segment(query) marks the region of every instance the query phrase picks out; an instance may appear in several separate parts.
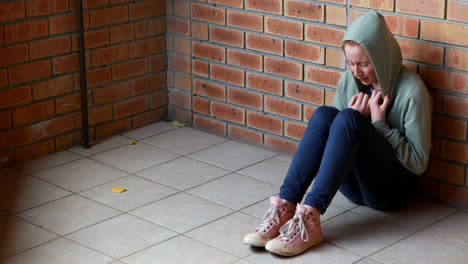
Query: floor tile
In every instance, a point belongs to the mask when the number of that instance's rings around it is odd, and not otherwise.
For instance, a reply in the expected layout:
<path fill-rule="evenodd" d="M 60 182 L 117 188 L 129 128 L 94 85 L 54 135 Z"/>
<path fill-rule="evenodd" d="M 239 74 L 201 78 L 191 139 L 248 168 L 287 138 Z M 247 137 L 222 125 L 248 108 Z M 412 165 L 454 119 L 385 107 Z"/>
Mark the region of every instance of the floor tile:
<path fill-rule="evenodd" d="M 120 146 L 126 145 L 132 140 L 128 138 L 124 137 L 120 135 L 116 135 L 106 139 L 91 143 L 91 147 L 89 148 L 85 148 L 82 146 L 78 146 L 70 149 L 68 150 L 76 154 L 87 157 L 104 151 L 107 151 Z"/>
<path fill-rule="evenodd" d="M 128 211 L 173 194 L 177 192 L 177 190 L 164 186 L 140 177 L 132 175 L 130 175 L 123 178 L 92 188 L 80 193 L 80 194 L 89 198 L 113 207 L 123 211 Z M 115 193 L 111 191 L 111 186 L 126 188 L 126 191 L 122 193 Z"/>
<path fill-rule="evenodd" d="M 391 211 L 389 212 L 376 210 L 365 206 L 360 206 L 353 209 L 353 211 L 378 219 L 386 219 L 398 225 L 415 230 L 420 230 L 444 218 L 449 215 L 454 213 L 456 209 L 442 204 L 413 197 L 405 207 L 400 209 Z"/>
<path fill-rule="evenodd" d="M 37 172 L 50 168 L 67 163 L 68 162 L 82 158 L 82 157 L 76 154 L 69 151 L 60 151 L 62 152 L 57 152 L 35 160 L 30 161 L 15 168 L 30 175 Z"/>
<path fill-rule="evenodd" d="M 147 222 L 130 215 L 125 214 L 100 223 L 69 235 L 67 237 L 73 240 L 118 259 L 165 240 L 175 235 L 175 233 L 156 225 Z"/>
<path fill-rule="evenodd" d="M 189 190 L 187 192 L 209 200 L 229 207 L 237 210 L 255 203 L 273 195 L 279 191 L 279 187 L 274 185 L 263 182 L 249 177 L 234 173 Z"/>
<path fill-rule="evenodd" d="M 338 206 L 336 206 L 332 204 L 330 204 L 325 213 L 326 214 L 321 215 L 321 222 L 327 221 L 328 220 L 343 213 L 347 211 L 347 210 Z"/>
<path fill-rule="evenodd" d="M 258 219 L 241 213 L 237 213 L 230 215 L 191 231 L 184 235 L 208 245 L 225 251 L 242 258 L 248 256 L 254 252 L 250 246 L 243 244 L 243 237 L 248 233 L 255 231 L 258 224 Z"/>
<path fill-rule="evenodd" d="M 39 205 L 61 198 L 70 194 L 70 192 L 54 186 L 43 181 L 29 176 L 25 176 L 18 179 L 7 182 L 3 182 L 0 186 L 0 209 L 15 214 L 21 211 L 32 208 Z"/>
<path fill-rule="evenodd" d="M 270 198 L 268 198 L 263 200 L 245 208 L 240 211 L 242 212 L 262 220 L 264 219 L 266 211 L 270 208 L 271 204 L 270 203 Z M 258 223 L 260 224 L 261 222 L 259 221 Z"/>
<path fill-rule="evenodd" d="M 156 166 L 140 172 L 136 173 L 138 175 L 165 185 L 181 190 L 185 190 L 204 183 L 229 173 L 231 172 L 202 162 L 183 157 L 157 166 Z"/>
<path fill-rule="evenodd" d="M 312 263 L 329 264 L 352 264 L 363 257 L 327 243 L 322 243 L 314 247 L 313 247 L 304 253 L 298 256 L 292 257 L 281 257 L 264 250 L 260 250 L 256 253 L 249 256 L 246 259 L 254 263 L 259 264 L 275 264 L 279 263 L 296 264 L 308 264 Z"/>
<path fill-rule="evenodd" d="M 176 129 L 180 128 L 179 127 L 172 124 L 172 122 L 159 122 L 149 125 L 126 132 L 122 134 L 123 136 L 131 138 L 135 140 L 139 140 L 159 134 Z"/>
<path fill-rule="evenodd" d="M 384 264 L 381 262 L 379 262 L 375 260 L 367 258 L 364 259 L 356 263 L 357 264 Z"/>
<path fill-rule="evenodd" d="M 248 261 L 244 259 L 237 261 L 232 264 L 255 264 L 252 262 Z"/>
<path fill-rule="evenodd" d="M 23 212 L 17 215 L 18 216 L 36 225 L 53 232 L 62 235 L 62 236 L 75 231 L 117 215 L 121 213 L 120 211 L 114 209 L 82 197 L 77 195 L 72 195 Z"/>
<path fill-rule="evenodd" d="M 372 256 L 372 258 L 387 264 L 439 264 L 443 263 L 458 264 L 466 264 L 468 257 L 468 250 L 424 236 L 416 234 L 402 241 L 383 250 Z"/>
<path fill-rule="evenodd" d="M 210 148 L 191 154 L 190 157 L 202 161 L 230 170 L 235 171 L 277 155 L 276 153 L 245 144 L 233 141 L 229 141 Z"/>
<path fill-rule="evenodd" d="M 182 233 L 217 219 L 233 212 L 231 209 L 219 205 L 194 196 L 183 193 L 180 193 L 145 206 L 130 212 L 132 214 L 180 233 Z"/>
<path fill-rule="evenodd" d="M 347 212 L 338 216 L 323 223 L 322 228 L 325 240 L 330 243 L 359 254 L 366 256 L 370 255 L 398 241 L 411 234 L 411 231 L 395 226 L 392 222 L 388 221 L 378 220 L 352 212 Z"/>
<path fill-rule="evenodd" d="M 0 259 L 16 254 L 56 238 L 57 236 L 47 231 L 37 227 L 13 216 L 5 214 L 0 212 L 0 232 L 1 236 L 0 243 Z"/>
<path fill-rule="evenodd" d="M 207 264 L 226 264 L 231 263 L 237 260 L 237 258 L 229 254 L 203 244 L 199 242 L 183 236 L 178 236 L 169 240 L 130 256 L 121 260 L 127 263 L 131 264 L 136 263 L 155 263 L 155 260 L 158 260 L 158 263 L 171 264 L 181 264 L 179 263 L 196 264 L 200 263 Z"/>
<path fill-rule="evenodd" d="M 111 262 L 112 258 L 109 257 L 97 252 L 75 243 L 65 238 L 61 238 L 47 243 L 0 262 L 2 264 L 65 264 L 103 264 Z"/>
<path fill-rule="evenodd" d="M 423 230 L 422 233 L 430 236 L 468 249 L 468 212 L 460 212 L 448 217 L 441 221 Z"/>
<path fill-rule="evenodd" d="M 237 172 L 238 173 L 252 177 L 278 186 L 282 185 L 290 165 L 292 158 L 284 155 L 278 155 L 278 156 L 271 158 L 259 163 L 243 169 Z"/>
<path fill-rule="evenodd" d="M 100 153 L 90 157 L 93 159 L 119 169 L 132 173 L 146 169 L 176 158 L 180 155 L 143 143 L 139 142 L 135 145 L 127 145 L 119 147 L 109 151 Z"/>
<path fill-rule="evenodd" d="M 355 204 L 346 198 L 342 193 L 338 191 L 332 201 L 331 204 L 333 204 L 340 207 L 345 209 L 350 210 L 358 206 L 359 205 Z"/>
<path fill-rule="evenodd" d="M 143 140 L 143 142 L 177 153 L 182 155 L 186 155 L 221 143 L 227 141 L 227 140 L 218 136 L 212 135 L 202 131 L 187 127 L 182 127 L 182 128 L 157 135 Z"/>
<path fill-rule="evenodd" d="M 39 172 L 33 175 L 52 184 L 56 185 L 73 192 L 78 192 L 122 177 L 129 174 L 87 158 L 84 158 L 79 160 L 73 161 L 63 165 Z"/>

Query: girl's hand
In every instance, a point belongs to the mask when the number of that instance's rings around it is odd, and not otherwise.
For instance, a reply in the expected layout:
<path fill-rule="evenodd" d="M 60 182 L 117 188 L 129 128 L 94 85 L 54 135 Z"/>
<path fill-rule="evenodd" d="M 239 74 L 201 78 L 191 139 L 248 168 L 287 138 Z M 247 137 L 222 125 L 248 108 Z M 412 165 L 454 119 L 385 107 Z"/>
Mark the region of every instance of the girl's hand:
<path fill-rule="evenodd" d="M 358 111 L 363 115 L 367 117 L 370 115 L 369 97 L 366 93 L 360 92 L 359 94 L 352 96 L 348 104 L 348 107 Z"/>
<path fill-rule="evenodd" d="M 387 107 L 388 107 L 390 100 L 389 93 L 385 94 L 384 99 L 382 104 L 380 104 L 380 101 L 382 97 L 382 95 L 381 91 L 375 90 L 374 90 L 369 101 L 371 116 L 372 122 L 375 122 L 385 117 Z"/>

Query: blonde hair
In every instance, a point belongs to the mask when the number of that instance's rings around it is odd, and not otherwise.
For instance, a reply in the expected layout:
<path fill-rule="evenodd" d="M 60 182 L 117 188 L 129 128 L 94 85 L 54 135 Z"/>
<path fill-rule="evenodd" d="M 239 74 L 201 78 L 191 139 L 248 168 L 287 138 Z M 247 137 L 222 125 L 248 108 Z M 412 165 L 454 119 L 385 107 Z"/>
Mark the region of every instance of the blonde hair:
<path fill-rule="evenodd" d="M 351 40 L 345 40 L 342 45 L 342 47 L 343 51 L 346 45 L 353 46 L 357 45 L 361 46 L 359 44 Z"/>

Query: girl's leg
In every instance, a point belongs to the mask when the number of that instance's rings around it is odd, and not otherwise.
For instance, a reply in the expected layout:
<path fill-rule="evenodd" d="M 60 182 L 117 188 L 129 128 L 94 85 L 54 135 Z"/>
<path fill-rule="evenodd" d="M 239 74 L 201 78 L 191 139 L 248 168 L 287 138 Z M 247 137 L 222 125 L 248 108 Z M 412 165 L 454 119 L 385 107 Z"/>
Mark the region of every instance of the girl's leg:
<path fill-rule="evenodd" d="M 333 107 L 323 106 L 317 109 L 310 120 L 306 130 L 295 154 L 280 190 L 280 197 L 294 204 L 300 202 L 316 174 L 319 167 L 328 137 L 331 124 L 339 112 L 339 110 Z"/>

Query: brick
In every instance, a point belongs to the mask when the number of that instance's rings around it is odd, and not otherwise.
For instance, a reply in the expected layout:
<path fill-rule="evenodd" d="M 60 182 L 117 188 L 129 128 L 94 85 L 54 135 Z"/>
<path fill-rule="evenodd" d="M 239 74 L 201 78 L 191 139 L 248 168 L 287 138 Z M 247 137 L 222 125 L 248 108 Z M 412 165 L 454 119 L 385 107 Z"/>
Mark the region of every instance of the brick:
<path fill-rule="evenodd" d="M 276 14 L 278 15 L 282 15 L 283 8 L 282 5 L 282 1 L 280 0 L 246 0 L 245 3 L 245 9 L 250 10 L 263 12 L 268 13 Z"/>
<path fill-rule="evenodd" d="M 247 126 L 250 127 L 264 131 L 279 135 L 282 135 L 283 127 L 283 120 L 268 115 L 264 113 L 260 113 L 249 111 L 247 111 Z"/>
<path fill-rule="evenodd" d="M 88 87 L 89 87 L 106 83 L 111 81 L 112 80 L 111 75 L 111 68 L 109 67 L 103 67 L 105 68 L 100 68 L 92 70 L 88 70 L 86 74 L 87 76 L 87 83 Z"/>
<path fill-rule="evenodd" d="M 56 98 L 56 112 L 57 114 L 61 114 L 81 109 L 81 94 L 79 93 L 75 93 L 73 94 Z M 88 106 L 90 101 L 91 103 L 91 101 L 89 97 L 87 101 L 88 102 Z"/>
<path fill-rule="evenodd" d="M 145 57 L 144 59 L 141 59 L 133 61 L 122 63 L 115 65 L 112 66 L 112 79 L 114 80 L 118 80 L 126 78 L 128 78 L 136 76 L 141 75 L 148 72 L 148 61 Z"/>
<path fill-rule="evenodd" d="M 303 38 L 303 23 L 284 19 L 269 17 L 265 17 L 264 21 L 265 25 L 264 24 L 265 33 L 275 34 L 280 36 L 302 40 Z"/>
<path fill-rule="evenodd" d="M 177 53 L 185 55 L 190 56 L 191 52 L 190 45 L 190 39 L 180 38 L 174 38 L 174 51 Z"/>
<path fill-rule="evenodd" d="M 211 64 L 210 73 L 211 79 L 219 81 L 228 83 L 239 86 L 244 86 L 244 71 L 241 70 L 215 64 Z"/>
<path fill-rule="evenodd" d="M 55 152 L 55 146 L 54 139 L 49 139 L 51 140 L 48 140 L 33 144 L 25 147 L 19 148 L 15 150 L 16 163 L 18 164 L 35 159 L 51 154 Z"/>
<path fill-rule="evenodd" d="M 174 72 L 168 71 L 166 71 L 167 76 L 166 78 L 168 87 L 174 87 Z"/>
<path fill-rule="evenodd" d="M 109 44 L 108 29 L 106 28 L 102 29 L 93 31 L 89 31 L 85 32 L 84 36 L 85 40 L 85 48 L 87 49 L 105 45 Z"/>
<path fill-rule="evenodd" d="M 210 64 L 206 62 L 193 59 L 192 63 L 193 65 L 192 69 L 192 73 L 197 76 L 208 78 L 209 78 L 209 72 Z"/>
<path fill-rule="evenodd" d="M 447 162 L 435 159 L 430 159 L 426 173 L 426 174 L 431 177 L 441 180 L 455 184 L 463 185 L 464 181 L 464 170 L 463 166 L 456 165 L 452 163 Z"/>
<path fill-rule="evenodd" d="M 438 18 L 444 18 L 445 4 L 445 0 L 419 0 L 417 1 L 397 1 L 396 5 L 396 9 L 398 12 L 416 15 L 433 17 Z"/>
<path fill-rule="evenodd" d="M 450 115 L 460 116 L 461 117 L 468 118 L 468 99 L 461 97 L 448 94 L 444 95 L 444 113 L 446 113 Z"/>
<path fill-rule="evenodd" d="M 0 129 L 3 129 L 11 127 L 12 125 L 11 111 L 10 110 L 6 110 L 4 111 L 0 111 Z"/>
<path fill-rule="evenodd" d="M 467 92 L 468 94 L 468 75 L 466 74 L 452 73 L 450 74 L 451 80 L 449 86 L 452 90 L 457 91 L 459 91 L 466 94 Z"/>
<path fill-rule="evenodd" d="M 173 36 L 169 36 L 171 35 L 167 36 L 166 37 L 166 51 L 172 51 L 174 50 L 173 45 L 174 47 L 173 42 Z"/>
<path fill-rule="evenodd" d="M 71 51 L 71 40 L 69 36 L 64 36 L 66 37 L 52 38 L 33 42 L 29 44 L 30 52 L 30 59 L 32 60 L 56 55 L 66 53 Z"/>
<path fill-rule="evenodd" d="M 18 63 L 23 62 L 28 60 L 28 46 L 25 44 L 21 45 L 19 45 L 1 48 L 0 49 L 0 66 L 4 66 Z"/>
<path fill-rule="evenodd" d="M 96 105 L 104 104 L 122 99 L 122 98 L 129 97 L 130 95 L 130 81 L 124 81 L 126 82 L 122 82 L 105 86 L 101 88 L 94 89 L 93 92 L 93 104 Z"/>
<path fill-rule="evenodd" d="M 4 30 L 3 26 L 0 26 L 0 44 L 4 44 Z"/>
<path fill-rule="evenodd" d="M 208 0 L 208 4 L 209 3 L 217 5 L 220 5 L 232 7 L 240 9 L 244 8 L 243 7 L 243 0 Z"/>
<path fill-rule="evenodd" d="M 174 6 L 176 7 L 173 12 L 175 16 L 190 18 L 190 2 L 188 1 L 178 0 L 174 0 Z"/>
<path fill-rule="evenodd" d="M 15 20 L 21 19 L 25 17 L 25 5 L 24 1 L 17 1 L 13 2 L 5 3 L 0 3 L 0 22 L 14 21 Z"/>
<path fill-rule="evenodd" d="M 320 4 L 310 3 L 312 2 L 299 1 L 289 0 L 285 0 L 284 15 L 290 17 L 301 19 L 309 20 L 313 21 L 324 22 L 324 5 Z M 329 8 L 330 6 L 326 7 Z"/>
<path fill-rule="evenodd" d="M 326 11 L 327 24 L 330 24 L 342 26 L 346 26 L 346 8 L 344 7 L 328 5 Z"/>
<path fill-rule="evenodd" d="M 218 46 L 206 43 L 197 42 L 193 42 L 192 45 L 192 56 L 204 59 L 218 62 L 223 63 L 225 63 L 225 48 Z"/>
<path fill-rule="evenodd" d="M 271 74 L 278 75 L 284 77 L 298 80 L 302 80 L 302 64 L 299 63 L 286 60 L 269 57 L 264 57 L 264 71 Z"/>
<path fill-rule="evenodd" d="M 27 0 L 26 11 L 27 16 L 29 17 L 47 15 L 55 13 L 59 13 L 63 12 L 68 11 L 68 1 L 58 0 Z"/>
<path fill-rule="evenodd" d="M 194 115 L 194 125 L 197 127 L 201 128 L 201 129 L 209 131 L 221 136 L 226 136 L 226 124 L 223 122 L 198 115 Z"/>
<path fill-rule="evenodd" d="M 70 32 L 76 32 L 77 30 L 77 23 L 76 14 L 68 14 L 66 15 L 50 17 L 49 20 L 49 31 L 50 35 L 52 35 Z M 85 29 L 89 28 L 89 12 L 84 12 L 83 15 L 83 26 Z"/>
<path fill-rule="evenodd" d="M 154 92 L 153 92 L 150 97 L 150 108 L 152 109 L 161 107 L 166 106 L 169 104 L 169 98 L 168 91 L 166 90 L 158 90 Z"/>
<path fill-rule="evenodd" d="M 181 72 L 190 73 L 190 59 L 187 57 L 171 54 L 170 54 L 168 59 L 169 65 L 168 65 L 170 70 L 180 71 Z"/>
<path fill-rule="evenodd" d="M 212 101 L 211 105 L 211 109 L 212 115 L 213 117 L 221 119 L 239 124 L 245 124 L 245 110 L 241 108 L 230 105 L 225 104 Z"/>
<path fill-rule="evenodd" d="M 192 38 L 194 38 L 204 40 L 208 40 L 208 25 L 206 24 L 196 22 L 192 22 Z"/>
<path fill-rule="evenodd" d="M 305 65 L 305 81 L 313 83 L 327 86 L 336 88 L 337 86 L 342 73 L 337 71 L 332 70 L 308 65 Z"/>
<path fill-rule="evenodd" d="M 190 110 L 191 110 L 191 95 L 187 93 L 175 91 L 176 90 L 170 90 L 169 93 L 169 104 Z"/>
<path fill-rule="evenodd" d="M 140 114 L 135 114 L 132 118 L 132 127 L 135 128 L 141 127 L 152 124 L 162 121 L 166 120 L 167 114 L 167 108 L 159 108 L 161 109 L 157 109 Z"/>
<path fill-rule="evenodd" d="M 286 153 L 293 155 L 296 151 L 298 146 L 298 143 L 288 140 L 281 138 L 268 135 L 265 135 L 264 140 L 264 146 L 275 151 Z"/>
<path fill-rule="evenodd" d="M 439 199 L 443 202 L 451 204 L 461 208 L 464 210 L 468 209 L 468 189 L 447 184 L 442 183 L 441 185 L 440 183 L 440 188 Z"/>
<path fill-rule="evenodd" d="M 306 125 L 292 122 L 286 120 L 284 125 L 285 127 L 285 136 L 291 138 L 299 140 L 301 140 L 305 131 L 307 127 Z"/>
<path fill-rule="evenodd" d="M 460 93 L 468 94 L 468 75 L 459 73 L 445 71 L 437 69 L 429 68 L 425 67 L 421 67 L 419 74 L 423 81 L 425 82 L 427 86 L 433 88 L 437 88 Z"/>
<path fill-rule="evenodd" d="M 165 0 L 166 12 L 166 14 L 173 14 L 173 0 Z"/>
<path fill-rule="evenodd" d="M 20 83 L 39 79 L 47 77 L 51 75 L 51 66 L 49 60 L 41 60 L 43 61 L 38 61 L 25 64 L 10 68 L 9 71 L 9 76 L 10 84 Z"/>
<path fill-rule="evenodd" d="M 226 87 L 222 85 L 202 80 L 198 79 L 193 79 L 193 92 L 195 95 L 199 95 L 221 101 L 225 101 L 226 99 Z"/>
<path fill-rule="evenodd" d="M 389 11 L 394 11 L 394 0 L 351 0 L 351 5 L 354 6 L 369 8 L 382 10 Z M 402 1 L 397 1 L 400 2 Z"/>
<path fill-rule="evenodd" d="M 283 40 L 278 38 L 267 36 L 249 33 L 246 33 L 246 45 L 247 49 L 255 50 L 258 51 L 277 55 L 282 56 L 283 54 Z"/>
<path fill-rule="evenodd" d="M 72 55 L 67 55 L 55 58 L 52 60 L 53 74 L 55 75 L 64 73 L 69 72 L 78 71 L 79 69 L 79 65 L 78 54 L 70 54 Z"/>
<path fill-rule="evenodd" d="M 467 122 L 459 120 L 453 118 L 445 117 L 437 115 L 433 115 L 432 124 L 432 131 L 433 135 L 439 135 L 437 136 L 447 137 L 460 140 L 466 140 L 467 126 Z"/>
<path fill-rule="evenodd" d="M 174 86 L 178 89 L 183 90 L 190 92 L 192 91 L 192 87 L 191 82 L 192 84 L 192 80 L 191 76 L 182 74 L 176 74 L 175 77 L 175 81 L 176 85 Z"/>
<path fill-rule="evenodd" d="M 104 138 L 130 130 L 132 127 L 131 118 L 126 118 L 119 120 L 100 125 L 96 127 L 96 138 L 99 139 Z"/>
<path fill-rule="evenodd" d="M 48 23 L 47 19 L 41 19 L 39 20 L 29 21 L 10 25 L 6 25 L 4 30 L 5 36 L 5 41 L 7 44 L 20 41 L 24 41 L 33 39 L 48 36 Z"/>
<path fill-rule="evenodd" d="M 442 93 L 438 92 L 434 90 L 429 90 L 430 94 L 432 98 L 433 104 L 433 112 L 442 112 Z"/>
<path fill-rule="evenodd" d="M 240 140 L 240 141 L 249 143 L 257 145 L 262 145 L 263 138 L 262 133 L 247 129 L 238 126 L 230 125 L 229 123 L 228 128 L 228 136 L 234 139 Z"/>
<path fill-rule="evenodd" d="M 283 95 L 283 83 L 281 79 L 277 78 L 270 77 L 265 75 L 256 74 L 247 72 L 247 87 L 251 89 L 281 96 Z"/>
<path fill-rule="evenodd" d="M 165 50 L 165 44 L 164 37 L 157 37 L 155 38 L 151 38 L 139 41 L 132 42 L 130 46 L 130 57 L 133 58 L 137 58 L 146 56 L 162 52 Z"/>
<path fill-rule="evenodd" d="M 24 127 L 12 130 L 2 133 L 0 133 L 0 138 L 3 139 L 9 139 L 7 140 L 0 140 L 0 150 L 4 150 L 12 147 L 24 145 L 32 142 L 34 133 L 33 134 L 33 129 L 30 125 L 29 127 Z"/>
<path fill-rule="evenodd" d="M 225 9 L 221 8 L 208 6 L 194 3 L 192 5 L 192 19 L 208 22 L 223 25 L 225 24 Z"/>
<path fill-rule="evenodd" d="M 227 10 L 227 25 L 233 27 L 250 30 L 262 32 L 263 30 L 263 16 L 255 14 L 244 12 L 237 11 L 233 10 Z"/>
<path fill-rule="evenodd" d="M 240 48 L 244 48 L 244 33 L 241 31 L 230 29 L 212 26 L 209 27 L 210 41 L 213 42 L 223 44 Z"/>
<path fill-rule="evenodd" d="M 227 54 L 227 62 L 228 64 L 248 69 L 258 71 L 262 71 L 263 67 L 262 60 L 262 56 L 260 55 L 242 51 L 228 49 Z"/>
<path fill-rule="evenodd" d="M 104 6 L 109 4 L 109 0 L 83 0 L 82 2 L 83 8 L 92 8 Z M 71 10 L 75 10 L 76 6 L 76 0 L 71 0 L 70 3 L 70 8 Z M 115 3 L 118 1 L 111 1 L 111 3 Z M 121 0 L 120 2 L 122 2 Z"/>
<path fill-rule="evenodd" d="M 3 168 L 7 168 L 15 166 L 14 152 L 12 151 L 8 151 L 10 152 L 6 152 L 0 153 L 0 167 Z"/>
<path fill-rule="evenodd" d="M 285 81 L 285 97 L 310 103 L 317 105 L 323 105 L 324 101 L 324 90 L 307 85 Z"/>
<path fill-rule="evenodd" d="M 326 65 L 332 67 L 341 69 L 345 69 L 345 57 L 343 52 L 341 49 L 339 50 L 328 48 L 326 48 L 325 54 L 325 61 Z"/>
<path fill-rule="evenodd" d="M 466 51 L 459 49 L 454 48 L 446 47 L 446 55 L 445 66 L 456 69 L 464 71 L 468 71 L 468 51 Z"/>
<path fill-rule="evenodd" d="M 244 89 L 240 89 L 229 87 L 228 88 L 228 103 L 233 104 L 239 105 L 261 111 L 262 109 L 262 95 L 257 93 L 252 92 Z"/>
<path fill-rule="evenodd" d="M 334 103 L 333 102 L 336 92 L 335 91 L 325 90 L 325 105 L 330 106 Z"/>
<path fill-rule="evenodd" d="M 99 66 L 109 64 L 120 61 L 128 59 L 130 55 L 129 54 L 129 46 L 128 42 L 123 44 L 115 45 L 103 48 L 97 49 L 91 51 L 92 65 L 95 66 Z"/>
<path fill-rule="evenodd" d="M 91 27 L 97 27 L 112 24 L 128 21 L 128 6 L 124 5 L 119 5 L 121 6 L 117 6 L 106 8 L 98 9 L 91 11 L 90 15 L 90 19 Z"/>
<path fill-rule="evenodd" d="M 448 0 L 447 7 L 447 19 L 461 22 L 468 23 L 468 15 L 467 17 L 468 11 L 468 2 L 460 0 Z"/>
<path fill-rule="evenodd" d="M 425 20 L 421 20 L 420 38 L 426 40 L 451 44 L 464 46 L 468 46 L 468 37 L 460 37 L 462 36 L 466 36 L 467 32 L 467 26 L 447 23 L 437 22 Z"/>
<path fill-rule="evenodd" d="M 298 42 L 289 40 L 286 40 L 285 47 L 285 55 L 292 58 L 296 59 L 315 63 L 320 64 L 324 64 L 324 58 L 325 48 L 317 46 L 308 44 L 302 42 Z"/>
<path fill-rule="evenodd" d="M 8 84 L 8 78 L 7 69 L 0 69 L 0 87 L 7 86 Z"/>
<path fill-rule="evenodd" d="M 162 53 L 164 54 L 158 54 L 150 57 L 150 72 L 154 72 L 163 71 L 167 70 L 167 57 L 166 53 Z"/>
<path fill-rule="evenodd" d="M 149 36 L 158 35 L 166 32 L 166 20 L 164 16 L 160 17 L 158 17 L 154 19 L 149 20 L 148 23 L 148 34 Z"/>
<path fill-rule="evenodd" d="M 110 27 L 110 39 L 111 43 L 116 43 L 135 39 L 145 37 L 146 35 L 146 22 L 138 22 L 136 23 L 128 24 Z"/>
<path fill-rule="evenodd" d="M 302 109 L 301 104 L 300 104 L 286 100 L 273 97 L 269 96 L 265 96 L 265 100 L 264 105 L 266 113 L 267 112 L 286 117 L 298 120 L 301 120 L 302 116 Z"/>
<path fill-rule="evenodd" d="M 55 114 L 54 104 L 54 100 L 44 101 L 39 103 L 31 104 L 24 107 L 13 109 L 12 113 L 13 115 L 13 125 L 16 126 L 22 125 L 51 117 Z"/>
<path fill-rule="evenodd" d="M 165 13 L 165 3 L 164 1 L 156 0 L 150 0 L 152 1 L 139 2 L 131 4 L 130 3 L 129 10 L 129 16 L 130 20 L 140 19 L 150 17 L 162 15 Z"/>
<path fill-rule="evenodd" d="M 303 120 L 305 122 L 309 122 L 310 119 L 316 110 L 317 109 L 316 107 L 312 107 L 307 105 L 304 105 L 304 109 Z"/>
<path fill-rule="evenodd" d="M 460 143 L 447 140 L 442 140 L 441 147 L 441 158 L 461 163 L 466 163 L 468 160 L 468 145 L 464 144 L 465 143 Z"/>
<path fill-rule="evenodd" d="M 390 30 L 393 34 L 414 38 L 418 38 L 419 28 L 419 20 L 417 19 L 400 16 L 384 15 L 385 20 Z"/>
<path fill-rule="evenodd" d="M 206 115 L 210 115 L 210 100 L 206 99 L 196 96 L 194 96 L 193 99 L 193 108 L 194 112 L 196 112 L 201 113 Z"/>
<path fill-rule="evenodd" d="M 45 81 L 33 84 L 32 86 L 33 96 L 34 100 L 40 100 L 46 98 L 64 94 L 73 91 L 73 75 L 67 75 L 55 78 Z"/>
<path fill-rule="evenodd" d="M 334 46 L 341 47 L 341 42 L 344 36 L 345 31 L 344 30 L 327 27 L 305 24 L 305 40 L 307 41 L 330 45 Z"/>
<path fill-rule="evenodd" d="M 16 87 L 11 89 L 5 90 L 0 90 L 0 108 L 4 108 L 13 106 L 21 104 L 28 103 L 32 100 L 31 92 L 31 88 L 29 84 L 26 86 Z"/>
<path fill-rule="evenodd" d="M 59 117 L 49 120 L 33 125 L 35 138 L 37 140 L 39 140 L 50 137 L 69 131 L 73 130 L 75 127 L 75 122 L 73 113 L 68 115 Z"/>
<path fill-rule="evenodd" d="M 402 39 L 397 39 L 399 44 L 402 52 L 403 58 L 406 59 L 421 62 L 438 65 L 443 65 L 443 47 L 425 43 L 414 41 Z"/>
<path fill-rule="evenodd" d="M 117 119 L 141 112 L 142 112 L 149 109 L 149 97 L 146 95 L 144 95 L 139 97 L 133 98 L 114 104 L 113 108 L 114 112 L 114 118 Z"/>
<path fill-rule="evenodd" d="M 81 131 L 77 131 L 69 134 L 64 135 L 60 135 L 56 137 L 55 138 L 55 147 L 56 151 L 59 151 L 68 149 L 74 146 L 80 145 L 82 141 L 82 133 Z M 88 132 L 90 137 L 90 141 L 94 139 L 94 132 Z M 94 131 L 93 127 L 90 130 Z"/>
<path fill-rule="evenodd" d="M 168 17 L 170 18 L 167 18 L 167 32 L 186 36 L 190 36 L 190 21 L 188 20 L 180 19 L 172 17 Z"/>
<path fill-rule="evenodd" d="M 154 74 L 133 80 L 132 81 L 132 95 L 140 94 L 143 93 L 164 88 L 166 85 L 165 78 L 165 74 L 163 73 L 157 73 L 159 74 Z"/>

